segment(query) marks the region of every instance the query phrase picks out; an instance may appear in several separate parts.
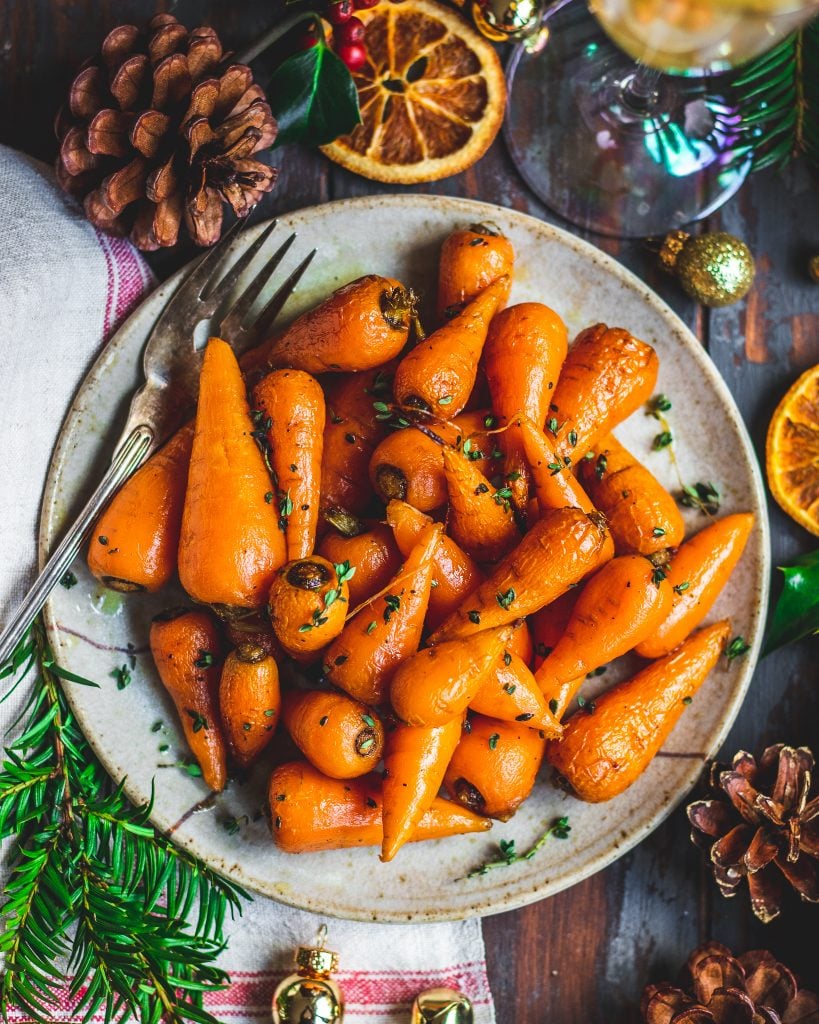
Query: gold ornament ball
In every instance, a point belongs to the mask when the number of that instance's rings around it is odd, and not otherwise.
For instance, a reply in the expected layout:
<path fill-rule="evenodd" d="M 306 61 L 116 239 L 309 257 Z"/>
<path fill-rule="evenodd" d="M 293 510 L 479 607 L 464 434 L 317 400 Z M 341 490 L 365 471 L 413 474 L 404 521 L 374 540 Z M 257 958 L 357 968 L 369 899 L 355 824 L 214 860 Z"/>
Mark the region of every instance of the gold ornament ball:
<path fill-rule="evenodd" d="M 296 956 L 296 963 L 299 968 L 298 973 L 286 977 L 275 990 L 272 1002 L 272 1017 L 274 1024 L 339 1024 L 343 1021 L 343 995 L 338 985 L 329 977 L 337 968 L 338 958 L 334 952 L 327 950 L 322 947 L 299 947 Z"/>
<path fill-rule="evenodd" d="M 528 49 L 541 44 L 545 39 L 545 29 L 541 31 L 540 27 L 543 10 L 543 0 L 471 0 L 471 15 L 478 30 L 487 38 L 495 42 L 524 41 Z"/>
<path fill-rule="evenodd" d="M 751 287 L 755 273 L 754 259 L 747 245 L 729 233 L 717 232 L 692 237 L 683 231 L 672 231 L 665 239 L 660 255 L 664 266 L 675 274 L 686 292 L 703 305 L 714 307 L 726 306 L 743 298 Z"/>

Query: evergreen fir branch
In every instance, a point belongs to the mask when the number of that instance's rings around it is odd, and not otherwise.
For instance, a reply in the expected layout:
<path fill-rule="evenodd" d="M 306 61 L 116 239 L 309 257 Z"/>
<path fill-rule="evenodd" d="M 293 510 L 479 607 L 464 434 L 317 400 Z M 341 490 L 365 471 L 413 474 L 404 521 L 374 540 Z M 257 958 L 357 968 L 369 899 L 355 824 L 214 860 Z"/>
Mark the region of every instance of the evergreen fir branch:
<path fill-rule="evenodd" d="M 102 1009 L 108 1022 L 137 1018 L 143 1024 L 217 1024 L 202 1005 L 205 993 L 224 987 L 230 980 L 214 961 L 224 947 L 223 925 L 227 914 L 240 914 L 246 893 L 174 845 L 149 824 L 152 802 L 135 808 L 109 778 L 86 742 L 62 693 L 60 679 L 71 685 L 95 685 L 57 668 L 39 619 L 7 665 L 0 667 L 0 680 L 38 669 L 33 692 L 25 708 L 23 732 L 6 750 L 0 773 L 0 837 L 16 836 L 16 854 L 0 907 L 4 925 L 0 945 L 7 962 L 0 986 L 0 1013 L 6 1021 L 11 1006 L 19 1006 L 35 1021 L 50 1021 L 65 984 L 58 964 L 67 963 L 74 1010 L 88 1020 Z"/>

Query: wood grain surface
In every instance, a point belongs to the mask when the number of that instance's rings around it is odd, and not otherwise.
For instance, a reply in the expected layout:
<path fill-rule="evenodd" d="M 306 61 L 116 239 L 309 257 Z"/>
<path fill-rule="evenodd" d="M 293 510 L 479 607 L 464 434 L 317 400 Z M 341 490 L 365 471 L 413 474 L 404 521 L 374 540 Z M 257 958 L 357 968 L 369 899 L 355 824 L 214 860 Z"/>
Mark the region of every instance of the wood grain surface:
<path fill-rule="evenodd" d="M 499 1024 L 617 1024 L 639 1020 L 639 996 L 646 981 L 674 977 L 691 947 L 709 937 L 740 950 L 767 947 L 801 974 L 804 984 L 819 990 L 819 959 L 816 954 L 819 907 L 790 900 L 780 921 L 763 927 L 751 915 L 744 894 L 727 901 L 716 890 L 705 862 L 690 841 L 682 808 L 649 838 L 606 871 L 551 899 L 485 920 L 487 953 Z M 699 335 L 733 392 L 761 456 L 768 419 L 780 395 L 804 368 L 819 362 L 819 287 L 808 280 L 807 259 L 819 250 L 819 189 L 803 165 L 795 164 L 782 171 L 756 175 L 706 227 L 731 231 L 747 241 L 759 264 L 756 283 L 746 302 L 710 313 L 695 305 L 657 265 L 655 256 L 646 245 L 591 238 L 647 281 Z M 0 3 L 0 141 L 50 161 L 54 157 L 53 116 L 80 61 L 97 48 L 107 28 L 124 21 L 144 22 L 155 10 L 171 9 L 186 25 L 212 23 L 228 46 L 238 49 L 272 23 L 279 13 L 270 0 L 182 0 L 174 5 L 141 0 L 5 0 Z M 726 758 L 739 748 L 758 751 L 773 741 L 810 745 L 819 755 L 819 641 L 815 638 L 780 651 L 760 663 L 748 698 L 722 752 Z M 274 154 L 281 171 L 276 191 L 264 201 L 264 214 L 283 212 L 337 198 L 389 190 L 340 170 L 312 151 L 291 147 Z M 483 159 L 462 175 L 413 190 L 490 200 L 556 222 L 521 181 L 499 139 Z M 771 503 L 774 565 L 811 548 L 811 538 Z M 189 255 L 180 251 L 151 257 L 158 274 L 168 273 Z M 703 422 L 702 446 L 719 443 Z M 514 835 L 513 823 L 499 833 Z"/>

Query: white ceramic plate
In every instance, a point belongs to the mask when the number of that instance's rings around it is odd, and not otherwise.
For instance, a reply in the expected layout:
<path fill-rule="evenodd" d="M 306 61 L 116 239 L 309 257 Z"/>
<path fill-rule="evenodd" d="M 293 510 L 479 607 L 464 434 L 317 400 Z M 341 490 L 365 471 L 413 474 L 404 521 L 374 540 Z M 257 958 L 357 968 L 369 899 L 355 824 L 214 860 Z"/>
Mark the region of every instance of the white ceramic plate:
<path fill-rule="evenodd" d="M 729 730 L 750 681 L 759 648 L 767 598 L 769 543 L 763 488 L 751 444 L 729 392 L 693 334 L 646 285 L 596 248 L 535 219 L 504 208 L 438 196 L 384 196 L 331 203 L 283 217 L 277 236 L 291 229 L 299 232 L 292 264 L 315 245 L 320 252 L 284 314 L 295 316 L 340 285 L 369 271 L 392 275 L 433 296 L 439 245 L 454 226 L 493 220 L 513 242 L 518 257 L 512 301 L 541 300 L 558 310 L 574 333 L 597 320 L 624 326 L 657 348 L 660 358 L 659 388 L 673 399 L 671 418 L 681 472 L 687 481 L 712 480 L 721 491 L 723 512 L 753 510 L 758 521 L 743 558 L 709 618 L 731 615 L 734 631 L 747 637 L 753 646 L 746 658 L 715 670 L 648 771 L 629 791 L 605 805 L 585 805 L 557 791 L 545 776 L 515 818 L 487 835 L 460 837 L 405 847 L 393 863 L 381 864 L 374 849 L 287 856 L 275 850 L 260 811 L 264 798 L 264 767 L 242 786 L 234 782 L 212 803 L 202 782 L 172 765 L 187 755 L 171 704 L 163 692 L 146 651 L 148 624 L 153 613 L 178 601 L 179 594 L 122 597 L 102 591 L 80 561 L 74 569 L 80 583 L 69 591 L 58 587 L 47 608 L 48 631 L 62 666 L 102 684 L 100 689 L 66 686 L 70 701 L 97 755 L 134 801 L 145 801 L 155 780 L 154 822 L 210 865 L 245 886 L 292 905 L 342 917 L 388 921 L 456 919 L 513 908 L 556 893 L 606 866 L 644 838 L 682 799 Z M 61 434 L 48 481 L 42 514 L 41 555 L 50 548 L 107 460 L 131 391 L 138 382 L 141 347 L 178 277 L 165 284 L 145 302 L 103 352 L 82 387 Z M 534 859 L 469 880 L 463 877 L 484 859 L 500 837 L 513 837 L 522 850 L 553 818 L 570 815 L 571 839 L 550 841 Z M 656 421 L 637 412 L 617 433 L 669 487 L 677 488 L 667 452 L 650 452 Z M 130 658 L 134 661 L 132 684 L 120 691 L 109 673 Z M 629 666 L 620 664 L 586 686 L 589 695 L 623 675 Z M 700 514 L 686 512 L 692 531 L 705 524 Z M 242 824 L 232 835 L 224 823 L 234 817 Z"/>

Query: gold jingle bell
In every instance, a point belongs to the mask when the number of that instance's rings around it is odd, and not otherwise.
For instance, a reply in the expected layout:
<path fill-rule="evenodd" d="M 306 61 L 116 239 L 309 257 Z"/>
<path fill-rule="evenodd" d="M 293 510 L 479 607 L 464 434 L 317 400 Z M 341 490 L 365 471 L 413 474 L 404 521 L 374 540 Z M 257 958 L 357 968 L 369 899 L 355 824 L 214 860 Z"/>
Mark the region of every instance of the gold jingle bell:
<path fill-rule="evenodd" d="M 427 990 L 419 994 L 413 1002 L 411 1014 L 411 1024 L 473 1024 L 474 1015 L 471 1003 L 464 995 L 453 989 L 440 987 Z"/>
<path fill-rule="evenodd" d="M 548 29 L 541 25 L 545 0 L 471 0 L 470 10 L 474 24 L 485 37 L 495 42 L 523 42 L 525 48 L 531 52 L 537 52 L 544 46 L 548 37 Z"/>
<path fill-rule="evenodd" d="M 295 959 L 298 972 L 285 978 L 276 988 L 272 1002 L 272 1017 L 274 1024 L 340 1024 L 343 1020 L 343 997 L 340 988 L 329 976 L 338 968 L 338 955 L 322 947 L 327 926 L 321 925 L 317 947 L 299 947 Z"/>

